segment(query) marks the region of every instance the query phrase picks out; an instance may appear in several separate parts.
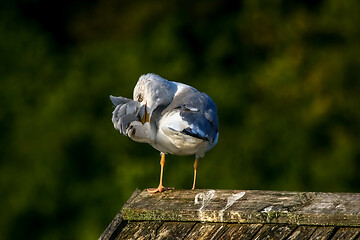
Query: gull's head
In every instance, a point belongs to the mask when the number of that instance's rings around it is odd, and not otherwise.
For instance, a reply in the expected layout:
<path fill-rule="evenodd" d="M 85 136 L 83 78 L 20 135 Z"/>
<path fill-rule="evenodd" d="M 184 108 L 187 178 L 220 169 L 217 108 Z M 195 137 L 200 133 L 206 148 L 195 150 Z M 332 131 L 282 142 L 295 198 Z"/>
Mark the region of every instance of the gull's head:
<path fill-rule="evenodd" d="M 139 102 L 143 105 L 146 105 L 149 110 L 150 115 L 157 106 L 162 105 L 168 105 L 172 100 L 177 89 L 177 85 L 157 75 L 152 73 L 147 73 L 149 74 L 142 75 L 139 79 L 134 89 L 133 95 L 133 99 Z"/>

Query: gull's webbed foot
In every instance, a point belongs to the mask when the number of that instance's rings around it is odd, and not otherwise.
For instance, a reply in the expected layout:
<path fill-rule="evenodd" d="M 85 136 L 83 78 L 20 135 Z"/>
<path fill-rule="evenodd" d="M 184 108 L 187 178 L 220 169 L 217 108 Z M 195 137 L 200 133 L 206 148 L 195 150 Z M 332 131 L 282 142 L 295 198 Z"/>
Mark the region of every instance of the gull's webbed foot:
<path fill-rule="evenodd" d="M 152 194 L 156 193 L 160 192 L 159 193 L 169 190 L 173 190 L 176 188 L 170 187 L 164 187 L 162 185 L 160 186 L 156 187 L 158 188 L 149 188 L 147 189 L 148 193 L 152 193 Z"/>

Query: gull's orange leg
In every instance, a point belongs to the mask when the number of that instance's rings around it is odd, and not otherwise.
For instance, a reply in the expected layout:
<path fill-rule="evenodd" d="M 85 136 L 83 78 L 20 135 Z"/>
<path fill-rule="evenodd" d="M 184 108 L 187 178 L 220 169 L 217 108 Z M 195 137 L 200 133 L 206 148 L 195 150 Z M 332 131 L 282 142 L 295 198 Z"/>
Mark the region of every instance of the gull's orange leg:
<path fill-rule="evenodd" d="M 146 190 L 150 193 L 154 193 L 161 192 L 168 190 L 173 189 L 175 188 L 166 188 L 162 185 L 163 175 L 163 171 L 165 163 L 165 154 L 163 153 L 161 153 L 161 158 L 160 163 L 161 167 L 160 180 L 159 186 L 156 188 L 150 188 Z"/>
<path fill-rule="evenodd" d="M 196 179 L 198 166 L 198 159 L 196 156 L 194 164 L 194 175 L 193 186 L 191 190 L 194 190 L 195 188 Z"/>

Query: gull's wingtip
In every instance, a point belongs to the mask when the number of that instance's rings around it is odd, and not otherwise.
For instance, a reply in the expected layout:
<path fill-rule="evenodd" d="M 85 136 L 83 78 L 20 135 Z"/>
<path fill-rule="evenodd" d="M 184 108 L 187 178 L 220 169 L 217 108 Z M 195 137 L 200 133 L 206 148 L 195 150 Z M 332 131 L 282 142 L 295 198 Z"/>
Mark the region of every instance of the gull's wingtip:
<path fill-rule="evenodd" d="M 127 98 L 121 97 L 116 97 L 112 95 L 110 95 L 110 99 L 114 105 L 115 106 L 120 105 L 118 104 L 123 104 L 128 102 L 132 100 Z"/>
<path fill-rule="evenodd" d="M 110 99 L 112 103 L 116 106 L 119 105 L 115 103 L 117 103 L 116 99 L 117 98 L 112 95 L 110 95 Z"/>

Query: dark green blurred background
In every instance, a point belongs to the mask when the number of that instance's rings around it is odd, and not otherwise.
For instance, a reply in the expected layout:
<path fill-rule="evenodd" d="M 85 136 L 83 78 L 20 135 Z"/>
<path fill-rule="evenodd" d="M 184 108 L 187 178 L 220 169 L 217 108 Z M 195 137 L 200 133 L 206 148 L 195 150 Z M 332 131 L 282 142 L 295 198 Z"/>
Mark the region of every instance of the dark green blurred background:
<path fill-rule="evenodd" d="M 360 2 L 356 0 L 300 1 L 257 1 L 253 0 L 233 1 L 147 1 L 87 0 L 75 1 L 20 0 L 1 2 L 0 20 L 0 239 L 97 239 L 134 190 L 158 186 L 160 154 L 149 145 L 136 143 L 115 131 L 111 122 L 112 105 L 108 98 L 110 94 L 131 97 L 133 88 L 140 74 L 154 72 L 168 79 L 189 84 L 210 95 L 217 104 L 220 127 L 219 143 L 200 162 L 197 188 L 207 188 L 283 190 L 298 191 L 360 191 Z M 192 186 L 193 157 L 168 156 L 164 179 L 165 186 L 188 189 Z"/>

